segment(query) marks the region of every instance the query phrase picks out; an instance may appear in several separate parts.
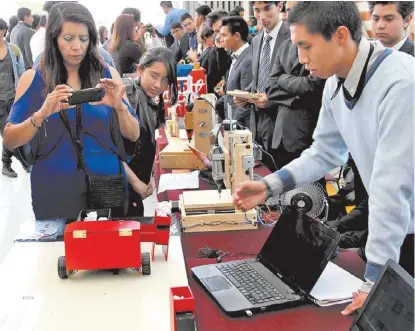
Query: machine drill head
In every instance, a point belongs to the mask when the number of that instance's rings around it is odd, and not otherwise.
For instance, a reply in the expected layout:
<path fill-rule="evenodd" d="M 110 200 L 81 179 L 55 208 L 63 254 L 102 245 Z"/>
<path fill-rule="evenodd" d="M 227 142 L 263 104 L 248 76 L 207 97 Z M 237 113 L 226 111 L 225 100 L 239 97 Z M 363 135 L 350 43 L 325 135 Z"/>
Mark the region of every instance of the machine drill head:
<path fill-rule="evenodd" d="M 220 194 L 222 185 L 223 185 L 223 180 L 225 176 L 224 169 L 224 164 L 225 156 L 222 149 L 219 145 L 214 145 L 211 150 L 210 153 L 210 158 L 212 165 L 212 175 L 213 179 L 216 184 L 217 185 L 219 194 Z"/>

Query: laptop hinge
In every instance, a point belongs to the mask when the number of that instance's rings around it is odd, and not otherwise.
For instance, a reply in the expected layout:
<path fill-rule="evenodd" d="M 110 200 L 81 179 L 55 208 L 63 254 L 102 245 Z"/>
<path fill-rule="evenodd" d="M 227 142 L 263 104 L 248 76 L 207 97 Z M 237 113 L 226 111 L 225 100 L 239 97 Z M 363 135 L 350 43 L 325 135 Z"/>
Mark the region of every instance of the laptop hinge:
<path fill-rule="evenodd" d="M 264 259 L 261 258 L 261 255 L 258 255 L 257 260 L 257 261 L 261 263 L 269 270 L 275 275 L 279 278 L 287 285 L 292 289 L 294 290 L 296 294 L 300 295 L 305 298 L 309 299 L 310 297 L 308 293 L 307 293 L 302 289 L 294 282 L 289 278 L 283 275 L 277 268 L 273 266 Z"/>

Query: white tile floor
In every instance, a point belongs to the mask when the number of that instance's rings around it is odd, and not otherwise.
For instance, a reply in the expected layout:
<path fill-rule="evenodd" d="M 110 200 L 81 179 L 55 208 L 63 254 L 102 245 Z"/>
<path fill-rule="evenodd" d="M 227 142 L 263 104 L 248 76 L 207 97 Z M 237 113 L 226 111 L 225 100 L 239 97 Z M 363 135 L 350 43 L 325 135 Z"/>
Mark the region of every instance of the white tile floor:
<path fill-rule="evenodd" d="M 13 242 L 14 238 L 18 233 L 20 224 L 21 223 L 28 220 L 34 220 L 34 215 L 32 210 L 31 201 L 30 175 L 26 173 L 19 162 L 14 157 L 13 159 L 12 167 L 18 174 L 18 178 L 8 178 L 0 173 L 0 264 Z M 157 200 L 155 192 L 152 196 L 144 200 L 145 212 L 145 216 L 153 216 Z M 0 137 L 0 151 L 1 153 L 2 140 Z M 3 166 L 0 162 L 0 168 Z"/>

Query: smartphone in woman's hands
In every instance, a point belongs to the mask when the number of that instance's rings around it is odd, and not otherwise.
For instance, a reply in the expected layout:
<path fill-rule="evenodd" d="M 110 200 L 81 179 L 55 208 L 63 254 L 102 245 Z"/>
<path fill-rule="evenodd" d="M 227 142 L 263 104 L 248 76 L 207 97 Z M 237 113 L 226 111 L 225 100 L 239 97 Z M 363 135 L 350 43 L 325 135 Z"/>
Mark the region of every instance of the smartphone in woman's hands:
<path fill-rule="evenodd" d="M 74 91 L 70 97 L 69 96 L 68 101 L 69 105 L 75 105 L 84 103 L 97 102 L 102 100 L 104 92 L 103 88 L 88 88 L 90 89 L 85 89 L 77 91 Z"/>

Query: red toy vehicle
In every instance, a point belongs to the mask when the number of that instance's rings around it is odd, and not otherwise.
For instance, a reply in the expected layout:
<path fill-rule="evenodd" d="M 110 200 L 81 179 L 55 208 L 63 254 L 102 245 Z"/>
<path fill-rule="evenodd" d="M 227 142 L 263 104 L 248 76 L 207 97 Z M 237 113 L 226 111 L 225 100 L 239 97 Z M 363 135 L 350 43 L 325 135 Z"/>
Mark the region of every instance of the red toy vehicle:
<path fill-rule="evenodd" d="M 142 224 L 136 221 L 80 221 L 74 222 L 66 226 L 64 235 L 65 249 L 66 256 L 59 257 L 58 262 L 58 274 L 61 279 L 65 279 L 72 275 L 76 272 L 82 270 L 102 270 L 106 269 L 113 270 L 114 274 L 118 274 L 118 269 L 123 269 L 130 268 L 145 275 L 151 275 L 150 253 L 141 253 L 141 242 L 153 242 L 152 255 L 154 261 L 154 251 L 156 243 L 164 246 L 165 258 L 167 261 L 170 226 L 170 217 L 163 217 L 155 216 L 153 224 Z"/>

